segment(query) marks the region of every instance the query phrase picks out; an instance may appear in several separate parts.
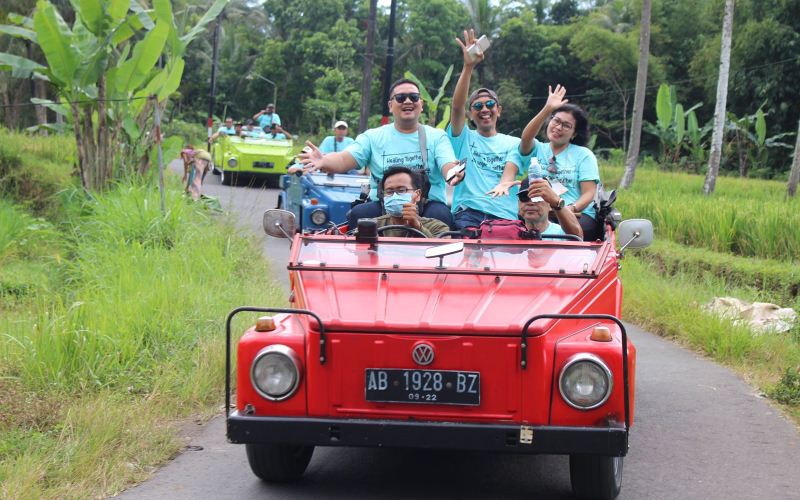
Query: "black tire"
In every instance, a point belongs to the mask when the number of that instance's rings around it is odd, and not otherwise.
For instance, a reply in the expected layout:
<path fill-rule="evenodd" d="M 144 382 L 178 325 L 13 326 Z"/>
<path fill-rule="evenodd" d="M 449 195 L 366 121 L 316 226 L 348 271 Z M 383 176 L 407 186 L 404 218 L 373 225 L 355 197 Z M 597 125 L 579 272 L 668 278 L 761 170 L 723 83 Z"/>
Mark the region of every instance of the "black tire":
<path fill-rule="evenodd" d="M 220 169 L 220 180 L 222 185 L 228 186 L 232 185 L 233 178 L 233 174 L 231 172 L 227 172 L 223 169 Z"/>
<path fill-rule="evenodd" d="M 246 451 L 249 464 L 253 473 L 262 480 L 268 482 L 285 482 L 299 479 L 305 471 L 313 454 L 314 446 L 263 444 L 246 444 Z"/>
<path fill-rule="evenodd" d="M 623 457 L 587 455 L 570 455 L 570 476 L 573 493 L 580 499 L 614 500 L 619 494 L 621 489 L 623 465 Z"/>

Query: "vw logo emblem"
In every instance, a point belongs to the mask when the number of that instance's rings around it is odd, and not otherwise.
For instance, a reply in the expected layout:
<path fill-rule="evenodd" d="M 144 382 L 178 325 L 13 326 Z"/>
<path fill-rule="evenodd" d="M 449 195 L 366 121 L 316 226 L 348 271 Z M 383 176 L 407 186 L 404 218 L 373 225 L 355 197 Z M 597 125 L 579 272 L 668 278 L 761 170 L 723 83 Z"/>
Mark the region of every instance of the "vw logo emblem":
<path fill-rule="evenodd" d="M 434 360 L 435 355 L 433 346 L 427 343 L 420 343 L 415 345 L 412 351 L 412 358 L 417 365 L 425 366 L 430 365 Z"/>

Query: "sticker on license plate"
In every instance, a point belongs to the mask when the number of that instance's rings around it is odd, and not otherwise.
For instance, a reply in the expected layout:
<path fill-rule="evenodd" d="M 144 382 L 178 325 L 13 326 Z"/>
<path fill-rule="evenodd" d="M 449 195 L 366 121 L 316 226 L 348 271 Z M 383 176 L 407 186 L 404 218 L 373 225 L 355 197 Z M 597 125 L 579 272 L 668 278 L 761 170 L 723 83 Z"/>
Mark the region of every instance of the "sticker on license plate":
<path fill-rule="evenodd" d="M 376 402 L 416 403 L 431 404 L 464 405 L 476 406 L 480 404 L 480 372 L 434 370 L 386 369 L 368 368 L 365 372 L 365 397 L 367 401 Z"/>

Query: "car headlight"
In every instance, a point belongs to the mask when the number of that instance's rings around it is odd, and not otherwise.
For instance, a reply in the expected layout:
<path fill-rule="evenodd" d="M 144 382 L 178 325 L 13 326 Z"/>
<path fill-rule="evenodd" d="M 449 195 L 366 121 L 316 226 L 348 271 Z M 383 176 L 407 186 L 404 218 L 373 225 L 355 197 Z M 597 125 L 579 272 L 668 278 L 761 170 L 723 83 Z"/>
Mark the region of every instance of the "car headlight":
<path fill-rule="evenodd" d="M 610 370 L 597 356 L 587 353 L 581 353 L 571 357 L 562 369 L 559 378 L 559 388 L 562 398 L 572 407 L 581 410 L 590 410 L 598 407 L 605 403 L 609 396 L 613 387 L 613 378 Z"/>
<path fill-rule="evenodd" d="M 286 399 L 293 395 L 300 383 L 300 358 L 293 349 L 284 345 L 272 345 L 262 349 L 256 356 L 252 364 L 250 373 L 252 384 L 259 394 L 269 400 L 278 401 Z"/>
<path fill-rule="evenodd" d="M 313 223 L 317 225 L 322 225 L 327 222 L 328 218 L 326 211 L 322 209 L 316 209 L 310 213 L 310 218 Z"/>
<path fill-rule="evenodd" d="M 234 168 L 237 166 L 238 162 L 238 161 L 235 157 L 231 157 L 228 161 L 227 163 L 229 167 Z"/>

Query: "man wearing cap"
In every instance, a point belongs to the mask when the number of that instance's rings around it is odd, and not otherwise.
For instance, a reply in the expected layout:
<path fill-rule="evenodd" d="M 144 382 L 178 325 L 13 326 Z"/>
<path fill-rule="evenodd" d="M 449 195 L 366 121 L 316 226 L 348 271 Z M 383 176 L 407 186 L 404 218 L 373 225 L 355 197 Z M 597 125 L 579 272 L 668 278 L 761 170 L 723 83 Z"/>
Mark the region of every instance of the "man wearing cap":
<path fill-rule="evenodd" d="M 498 96 L 492 89 L 478 88 L 467 99 L 473 68 L 484 59 L 484 55 L 479 51 L 474 61 L 467 50 L 476 40 L 474 30 L 464 31 L 464 41 L 456 38 L 463 51 L 463 69 L 453 94 L 451 122 L 446 129 L 458 160 L 466 160 L 466 169 L 459 174 L 453 196 L 452 210 L 454 215 L 454 224 L 457 229 L 479 226 L 486 219 L 516 219 L 517 208 L 511 196 L 490 196 L 490 192 L 496 187 L 507 168 L 519 171 L 522 166 L 522 158 L 519 152 L 520 139 L 497 132 L 497 122 L 502 110 Z M 476 128 L 470 129 L 466 124 L 467 116 Z M 470 107 L 465 112 L 465 103 Z M 513 187 L 512 195 L 517 190 Z"/>
<path fill-rule="evenodd" d="M 541 235 L 561 235 L 570 234 L 583 238 L 583 232 L 577 218 L 572 210 L 564 209 L 564 200 L 560 198 L 550 186 L 549 182 L 544 179 L 537 179 L 530 184 L 527 178 L 522 181 L 517 194 L 519 216 L 525 224 L 528 229 L 536 229 Z M 549 222 L 548 217 L 551 210 L 555 213 L 558 223 Z"/>
<path fill-rule="evenodd" d="M 275 111 L 275 106 L 273 103 L 269 103 L 265 109 L 261 110 L 253 116 L 253 120 L 257 120 L 259 128 L 267 132 L 271 125 L 276 124 L 281 125 L 281 120 L 279 116 Z"/>
<path fill-rule="evenodd" d="M 352 138 L 348 137 L 348 124 L 344 121 L 337 121 L 334 126 L 334 135 L 325 137 L 318 149 L 324 154 L 342 151 L 349 145 L 355 141 Z"/>
<path fill-rule="evenodd" d="M 299 155 L 306 171 L 320 170 L 331 173 L 343 173 L 356 168 L 368 168 L 370 176 L 370 202 L 355 206 L 348 215 L 348 225 L 354 228 L 359 218 L 373 218 L 381 215 L 382 206 L 377 194 L 384 171 L 393 166 L 405 166 L 415 169 L 425 169 L 430 186 L 422 216 L 439 219 L 450 226 L 452 220 L 450 210 L 446 205 L 445 176 L 457 163 L 451 144 L 443 131 L 418 123 L 423 104 L 417 84 L 410 80 L 402 79 L 395 82 L 390 88 L 389 108 L 394 118 L 393 123 L 365 131 L 341 152 L 323 154 L 314 144 L 307 142 L 310 150 Z"/>

